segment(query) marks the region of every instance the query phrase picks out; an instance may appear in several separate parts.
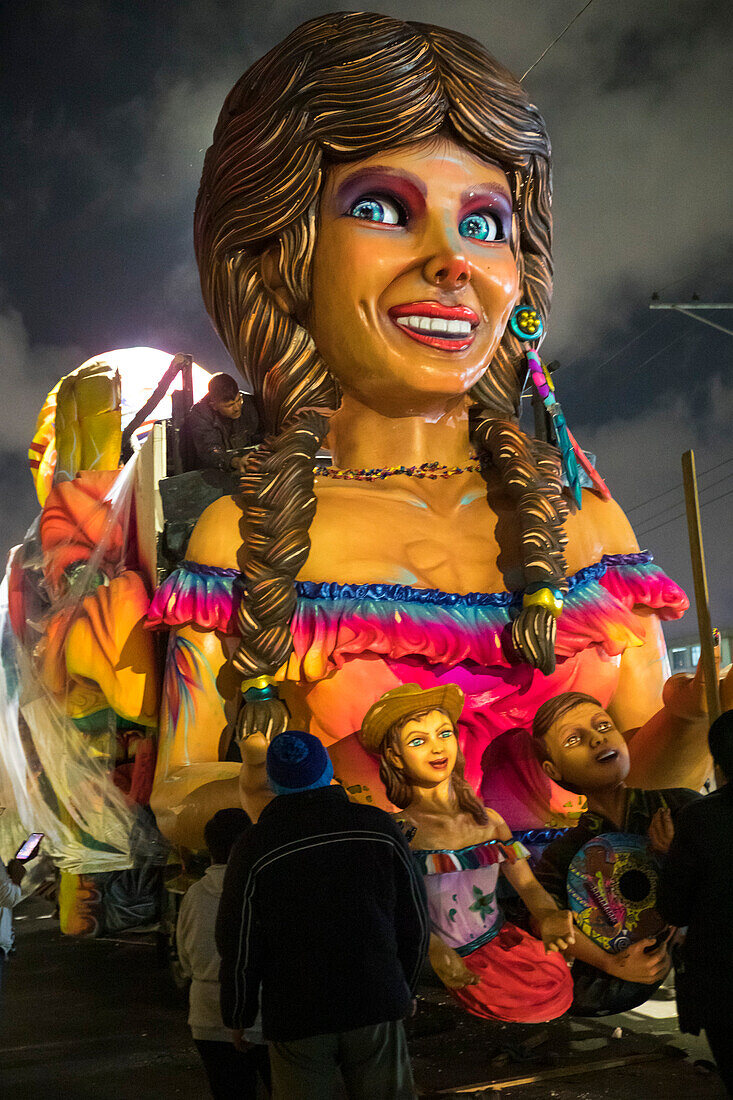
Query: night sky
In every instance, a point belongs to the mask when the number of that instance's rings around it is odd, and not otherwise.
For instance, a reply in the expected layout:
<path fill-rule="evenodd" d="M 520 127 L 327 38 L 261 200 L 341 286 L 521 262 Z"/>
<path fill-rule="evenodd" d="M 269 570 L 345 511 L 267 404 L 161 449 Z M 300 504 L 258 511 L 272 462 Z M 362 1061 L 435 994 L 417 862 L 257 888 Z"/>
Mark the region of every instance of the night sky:
<path fill-rule="evenodd" d="M 691 0 L 596 0 L 524 82 L 547 121 L 554 147 L 556 291 L 543 356 L 560 361 L 557 389 L 571 428 L 584 447 L 598 454 L 598 468 L 659 562 L 692 593 L 681 487 L 680 454 L 693 446 L 702 478 L 703 521 L 714 622 L 733 629 L 733 583 L 729 567 L 733 494 L 733 338 L 683 316 L 647 309 L 653 291 L 666 301 L 733 301 L 729 179 L 733 165 L 730 136 L 732 22 L 728 3 Z M 93 355 L 117 347 L 148 345 L 170 351 L 189 351 L 211 371 L 231 368 L 203 309 L 192 247 L 192 215 L 203 156 L 226 92 L 252 61 L 313 14 L 342 9 L 344 3 L 230 0 L 48 0 L 34 4 L 6 3 L 2 5 L 4 54 L 0 183 L 0 552 L 19 540 L 37 510 L 25 454 L 43 398 L 59 377 Z M 452 2 L 380 3 L 381 12 L 451 26 L 475 37 L 520 76 L 583 5 L 581 0 L 456 0 Z M 696 622 L 691 612 L 669 635 L 695 634 Z M 733 311 L 701 315 L 733 330 Z"/>

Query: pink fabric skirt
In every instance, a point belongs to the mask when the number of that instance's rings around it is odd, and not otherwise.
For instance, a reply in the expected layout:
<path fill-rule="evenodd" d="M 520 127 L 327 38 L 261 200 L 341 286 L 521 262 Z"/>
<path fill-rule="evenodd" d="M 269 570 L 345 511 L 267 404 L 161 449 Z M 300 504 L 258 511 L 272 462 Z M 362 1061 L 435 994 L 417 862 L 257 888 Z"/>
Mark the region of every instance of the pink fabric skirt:
<path fill-rule="evenodd" d="M 573 981 L 567 964 L 560 953 L 545 954 L 543 943 L 511 924 L 506 922 L 496 937 L 463 958 L 465 965 L 480 978 L 479 983 L 450 992 L 465 1010 L 477 1016 L 509 1022 L 539 1023 L 558 1018 L 568 1010 L 573 998 Z"/>

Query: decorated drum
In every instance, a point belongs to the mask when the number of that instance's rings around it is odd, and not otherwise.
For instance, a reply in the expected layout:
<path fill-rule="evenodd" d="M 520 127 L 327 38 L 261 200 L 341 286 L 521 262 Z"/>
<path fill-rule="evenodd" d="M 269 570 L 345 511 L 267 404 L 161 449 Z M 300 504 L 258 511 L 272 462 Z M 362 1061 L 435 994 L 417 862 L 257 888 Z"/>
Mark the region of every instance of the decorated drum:
<path fill-rule="evenodd" d="M 569 904 L 577 927 L 604 950 L 615 953 L 639 940 L 657 936 L 666 925 L 656 908 L 659 868 L 659 862 L 648 840 L 642 836 L 618 833 L 599 835 L 589 841 L 576 853 L 569 866 L 567 885 Z"/>

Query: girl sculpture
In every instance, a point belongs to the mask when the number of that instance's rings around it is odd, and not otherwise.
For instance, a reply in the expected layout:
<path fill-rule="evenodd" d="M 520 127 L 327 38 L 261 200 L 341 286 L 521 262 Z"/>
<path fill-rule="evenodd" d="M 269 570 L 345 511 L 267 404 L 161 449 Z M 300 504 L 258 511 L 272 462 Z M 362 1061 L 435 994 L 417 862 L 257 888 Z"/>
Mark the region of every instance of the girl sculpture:
<path fill-rule="evenodd" d="M 474 41 L 456 32 L 365 13 L 321 16 L 299 28 L 246 72 L 227 97 L 205 163 L 195 217 L 195 242 L 205 302 L 224 343 L 255 393 L 269 435 L 248 466 L 240 494 L 217 501 L 198 520 L 183 566 L 167 580 L 154 599 L 149 623 L 173 628 L 167 663 L 154 805 L 162 830 L 180 843 L 199 843 L 203 825 L 215 810 L 238 802 L 239 755 L 229 745 L 232 729 L 245 758 L 260 759 L 264 736 L 291 722 L 320 736 L 332 749 L 338 777 L 365 797 L 387 804 L 373 763 L 354 738 L 366 706 L 400 682 L 458 683 L 468 698 L 460 730 L 468 779 L 480 783 L 482 754 L 499 734 L 530 721 L 542 701 L 570 687 L 597 695 L 632 738 L 635 784 L 694 785 L 705 774 L 704 717 L 697 703 L 672 692 L 660 711 L 666 664 L 659 618 L 679 616 L 688 605 L 684 595 L 640 550 L 619 506 L 593 491 L 582 492 L 582 511 L 562 486 L 558 451 L 520 431 L 519 398 L 528 371 L 515 308 L 525 304 L 536 346 L 551 298 L 550 149 L 542 119 L 517 81 Z M 482 793 L 493 806 L 512 802 L 514 827 L 560 820 L 566 799 L 529 760 L 494 769 Z M 331 459 L 314 474 L 316 455 L 326 445 Z"/>
<path fill-rule="evenodd" d="M 450 684 L 425 691 L 407 683 L 385 694 L 367 712 L 359 737 L 366 750 L 380 755 L 380 774 L 392 803 L 402 809 L 401 820 L 411 835 L 410 843 L 425 878 L 431 922 L 430 958 L 435 971 L 465 1009 L 476 1015 L 513 1022 L 541 1022 L 561 1016 L 572 1004 L 573 986 L 568 966 L 558 953 L 575 941 L 571 913 L 560 910 L 537 881 L 528 864 L 529 851 L 513 839 L 511 832 L 498 813 L 485 807 L 463 775 L 465 762 L 456 738 L 456 725 L 465 701 L 461 690 Z M 540 941 L 505 921 L 496 894 L 499 871 L 504 873 L 536 920 L 547 954 Z"/>

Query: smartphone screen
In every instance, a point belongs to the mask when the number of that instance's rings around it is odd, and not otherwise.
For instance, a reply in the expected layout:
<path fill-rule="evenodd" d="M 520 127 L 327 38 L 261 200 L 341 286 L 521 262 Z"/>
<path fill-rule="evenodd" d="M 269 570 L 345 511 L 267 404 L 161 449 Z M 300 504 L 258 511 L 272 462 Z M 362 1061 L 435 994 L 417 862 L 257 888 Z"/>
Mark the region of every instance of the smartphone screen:
<path fill-rule="evenodd" d="M 36 856 L 44 835 L 43 833 L 34 832 L 25 840 L 18 850 L 14 858 L 22 862 L 28 861 Z"/>

